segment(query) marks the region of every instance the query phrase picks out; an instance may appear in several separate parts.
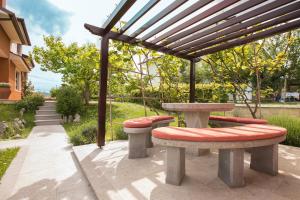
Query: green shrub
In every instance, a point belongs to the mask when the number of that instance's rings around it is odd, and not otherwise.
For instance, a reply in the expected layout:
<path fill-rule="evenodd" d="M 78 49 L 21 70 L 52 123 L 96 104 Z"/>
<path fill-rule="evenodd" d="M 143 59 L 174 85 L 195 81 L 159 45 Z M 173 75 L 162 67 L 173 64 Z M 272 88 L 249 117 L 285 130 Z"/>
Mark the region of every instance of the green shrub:
<path fill-rule="evenodd" d="M 72 133 L 70 136 L 70 141 L 73 145 L 78 146 L 76 145 L 81 145 L 95 143 L 96 141 L 97 130 L 96 126 L 91 123 L 86 123 L 88 124 L 81 124 L 75 131 L 74 129 Z"/>
<path fill-rule="evenodd" d="M 26 111 L 31 112 L 32 112 L 38 109 L 39 106 L 42 106 L 45 100 L 43 95 L 39 93 L 33 93 L 32 95 L 26 96 L 20 101 L 16 104 L 16 109 L 19 110 L 23 108 L 25 108 Z"/>
<path fill-rule="evenodd" d="M 128 134 L 125 133 L 123 129 L 123 126 L 121 125 L 117 125 L 119 126 L 115 126 L 115 131 L 114 140 L 127 140 L 128 138 Z"/>
<path fill-rule="evenodd" d="M 77 90 L 69 86 L 63 86 L 57 91 L 57 95 L 56 100 L 57 100 L 56 107 L 57 112 L 64 115 L 65 116 L 73 116 L 81 111 L 82 105 L 81 97 Z"/>
<path fill-rule="evenodd" d="M 57 97 L 57 93 L 59 92 L 59 88 L 52 88 L 50 91 L 50 96 L 54 98 Z"/>
<path fill-rule="evenodd" d="M 268 121 L 270 124 L 280 126 L 286 128 L 288 132 L 286 139 L 283 143 L 284 144 L 293 146 L 300 147 L 300 119 L 298 118 L 286 116 L 273 116 L 268 119 Z"/>

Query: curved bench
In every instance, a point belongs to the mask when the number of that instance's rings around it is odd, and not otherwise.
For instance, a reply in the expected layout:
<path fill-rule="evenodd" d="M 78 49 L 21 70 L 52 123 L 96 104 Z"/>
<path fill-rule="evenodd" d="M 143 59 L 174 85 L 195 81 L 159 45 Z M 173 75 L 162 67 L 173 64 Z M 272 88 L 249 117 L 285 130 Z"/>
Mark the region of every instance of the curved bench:
<path fill-rule="evenodd" d="M 156 129 L 154 128 L 169 126 L 170 123 L 173 122 L 174 122 L 174 117 L 170 116 L 151 116 L 147 117 L 142 117 L 145 119 L 151 120 L 152 122 L 152 129 Z M 148 136 L 146 140 L 146 144 L 147 148 L 152 148 L 153 146 L 151 134 L 152 133 L 148 134 Z"/>
<path fill-rule="evenodd" d="M 214 127 L 224 127 L 239 126 L 247 124 L 267 124 L 267 120 L 261 119 L 246 118 L 236 117 L 215 116 L 214 116 L 210 116 L 209 119 L 209 123 Z"/>
<path fill-rule="evenodd" d="M 147 152 L 146 148 L 149 148 L 153 146 L 153 144 L 151 138 L 151 131 L 152 129 L 157 127 L 168 126 L 170 122 L 174 121 L 174 117 L 168 116 L 152 116 L 150 117 L 145 117 L 127 120 L 123 122 L 124 132 L 128 134 L 129 140 L 129 149 L 128 158 L 131 159 L 139 158 L 143 158 L 147 156 Z"/>
<path fill-rule="evenodd" d="M 240 187 L 244 185 L 243 173 L 244 163 L 244 149 L 248 148 L 252 148 L 251 162 L 250 166 L 252 169 L 274 175 L 278 174 L 278 143 L 284 141 L 287 131 L 283 128 L 269 125 L 265 125 L 249 124 L 251 125 L 221 128 L 193 128 L 163 127 L 152 130 L 152 139 L 154 144 L 168 147 L 167 148 L 166 159 L 166 183 L 177 185 L 180 184 L 185 174 L 185 148 L 189 148 L 192 147 L 202 149 L 212 148 L 219 149 L 219 160 L 218 175 L 229 187 Z"/>

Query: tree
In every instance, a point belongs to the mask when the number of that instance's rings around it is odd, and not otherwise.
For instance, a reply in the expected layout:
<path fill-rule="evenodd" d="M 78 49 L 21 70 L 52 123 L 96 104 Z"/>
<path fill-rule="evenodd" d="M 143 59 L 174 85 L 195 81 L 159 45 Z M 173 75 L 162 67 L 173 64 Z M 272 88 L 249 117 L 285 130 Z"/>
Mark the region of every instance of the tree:
<path fill-rule="evenodd" d="M 41 65 L 41 69 L 45 71 L 51 71 L 55 73 L 59 73 L 63 75 L 63 82 L 81 91 L 82 96 L 86 104 L 88 104 L 92 94 L 97 94 L 98 81 L 97 83 L 99 68 L 99 52 L 94 44 L 87 44 L 80 46 L 76 43 L 72 43 L 69 45 L 64 44 L 60 37 L 48 36 L 50 37 L 44 37 L 45 47 L 39 47 L 35 46 L 31 55 L 36 62 Z"/>
<path fill-rule="evenodd" d="M 262 82 L 266 76 L 271 76 L 280 70 L 285 64 L 287 57 L 287 52 L 286 54 L 287 47 L 282 51 L 271 54 L 269 54 L 266 50 L 267 39 L 260 41 L 222 51 L 206 56 L 202 59 L 206 64 L 210 66 L 214 76 L 214 81 L 225 84 L 229 83 L 233 86 L 235 91 L 246 105 L 248 108 L 253 118 L 257 118 L 257 114 L 261 101 L 262 89 L 270 91 L 269 87 L 262 88 Z M 254 107 L 250 107 L 250 100 L 247 94 L 249 87 L 254 93 Z"/>

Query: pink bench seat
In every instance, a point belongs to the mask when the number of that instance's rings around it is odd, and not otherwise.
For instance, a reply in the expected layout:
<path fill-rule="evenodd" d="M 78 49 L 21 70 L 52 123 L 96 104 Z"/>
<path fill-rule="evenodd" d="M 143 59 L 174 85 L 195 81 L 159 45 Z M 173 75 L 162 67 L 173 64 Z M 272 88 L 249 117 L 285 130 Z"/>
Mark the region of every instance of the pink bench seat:
<path fill-rule="evenodd" d="M 135 118 L 137 119 L 133 119 L 127 120 L 123 122 L 123 126 L 127 128 L 142 128 L 151 127 L 152 125 L 152 120 L 144 118 Z"/>
<path fill-rule="evenodd" d="M 250 125 L 221 128 L 200 128 L 202 129 L 194 128 L 167 127 L 157 128 L 152 131 L 152 136 L 156 138 L 171 140 L 178 140 L 198 142 L 208 142 L 212 141 L 216 142 L 231 141 L 246 141 L 266 139 L 282 136 L 286 134 L 286 129 L 274 126 L 268 125 L 260 125 L 252 124 Z"/>
<path fill-rule="evenodd" d="M 261 119 L 245 118 L 237 117 L 233 117 L 217 116 L 211 116 L 210 115 L 209 120 L 217 121 L 221 121 L 237 123 L 244 124 L 267 124 L 267 120 Z"/>
<path fill-rule="evenodd" d="M 158 127 L 168 126 L 170 122 L 175 119 L 171 116 L 151 116 L 149 117 L 144 117 L 127 120 L 123 122 L 124 132 L 128 134 L 129 142 L 129 149 L 128 158 L 133 159 L 139 158 L 143 158 L 147 156 L 147 148 L 149 148 L 153 147 L 151 132 L 152 129 Z"/>

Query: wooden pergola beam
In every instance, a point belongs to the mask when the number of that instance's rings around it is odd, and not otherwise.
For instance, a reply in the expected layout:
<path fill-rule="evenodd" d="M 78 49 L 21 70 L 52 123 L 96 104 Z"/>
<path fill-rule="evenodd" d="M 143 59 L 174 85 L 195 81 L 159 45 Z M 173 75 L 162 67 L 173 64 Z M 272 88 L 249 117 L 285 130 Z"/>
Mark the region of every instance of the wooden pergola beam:
<path fill-rule="evenodd" d="M 86 24 L 83 26 L 93 34 L 96 35 L 103 37 L 105 35 L 106 35 L 111 39 L 123 42 L 130 44 L 136 45 L 147 48 L 152 50 L 157 51 L 171 55 L 177 54 L 176 55 L 176 57 L 182 58 L 187 60 L 191 60 L 193 58 L 190 56 L 185 55 L 187 54 L 182 54 L 178 52 L 172 50 L 165 47 L 153 44 L 145 41 L 141 41 L 135 38 L 121 34 L 120 34 L 116 32 L 110 31 L 107 33 L 104 32 L 106 31 L 102 28 L 87 24 Z"/>
<path fill-rule="evenodd" d="M 209 3 L 213 1 L 211 0 L 201 0 L 203 1 L 198 1 L 181 12 L 174 17 L 170 19 L 166 22 L 161 25 L 150 32 L 144 36 L 143 36 L 141 40 L 145 41 L 146 40 L 158 33 L 162 31 L 175 23 L 179 21 L 185 17 L 191 14 L 200 9 Z M 229 0 L 231 1 L 233 0 Z M 236 1 L 238 0 L 234 0 Z"/>
<path fill-rule="evenodd" d="M 122 0 L 117 6 L 108 18 L 103 25 L 104 32 L 106 33 L 110 31 L 121 18 L 130 8 L 136 1 L 137 0 Z"/>
<path fill-rule="evenodd" d="M 210 16 L 238 2 L 240 0 L 225 0 L 227 1 L 223 1 L 207 9 L 201 13 L 192 18 L 185 22 L 181 24 L 167 32 L 159 36 L 151 41 L 153 43 L 157 43 L 163 40 L 167 40 L 163 42 L 163 46 L 164 45 L 170 40 L 165 38 L 171 37 L 175 35 L 179 32 L 187 28 L 200 21 L 205 19 Z"/>
<path fill-rule="evenodd" d="M 121 27 L 120 34 L 122 34 L 127 30 L 142 17 L 153 7 L 161 0 L 150 0 L 139 12 L 134 15 L 134 17 L 132 17 L 122 28 Z"/>
<path fill-rule="evenodd" d="M 172 49 L 176 49 L 177 51 L 181 51 L 192 47 L 198 45 L 202 44 L 210 40 L 215 39 L 224 35 L 247 27 L 273 18 L 281 15 L 295 10 L 299 8 L 299 1 L 294 4 L 288 5 L 282 8 L 279 7 L 288 3 L 293 0 L 281 1 L 283 0 L 276 0 L 276 1 L 264 5 L 259 8 L 261 9 L 255 9 L 251 11 L 236 17 L 230 19 L 213 27 L 200 32 L 191 36 L 169 45 L 168 47 Z M 260 15 L 275 8 L 279 8 L 279 9 L 263 15 Z M 242 22 L 246 20 L 249 21 Z M 252 19 L 252 17 L 256 17 Z M 208 36 L 204 38 L 204 36 Z"/>
<path fill-rule="evenodd" d="M 273 35 L 289 31 L 300 27 L 300 19 L 293 21 L 277 27 L 273 28 L 254 34 L 251 35 L 245 38 L 237 39 L 227 43 L 223 44 L 207 49 L 203 50 L 193 54 L 190 55 L 194 57 L 195 58 L 197 58 L 204 55 L 210 54 L 223 50 L 231 48 L 237 46 L 242 45 L 258 40 L 263 39 L 267 37 L 273 36 Z"/>
<path fill-rule="evenodd" d="M 133 38 L 139 35 L 149 28 L 157 22 L 159 21 L 166 16 L 175 10 L 189 0 L 176 0 L 167 7 L 160 12 L 148 21 L 133 33 L 129 36 L 132 37 L 134 37 Z"/>
<path fill-rule="evenodd" d="M 253 33 L 254 33 L 263 29 L 269 28 L 276 25 L 287 22 L 288 21 L 295 18 L 295 17 L 300 16 L 300 10 L 298 10 L 296 11 L 271 20 L 265 23 L 260 24 L 247 29 L 239 29 L 237 29 L 242 31 L 235 32 L 225 35 L 225 36 L 211 41 L 200 45 L 190 49 L 190 50 L 183 52 L 186 53 L 190 53 L 199 50 L 207 48 L 220 43 L 224 42 L 243 36 Z"/>
<path fill-rule="evenodd" d="M 197 32 L 214 24 L 233 16 L 234 15 L 244 11 L 250 8 L 266 1 L 267 0 L 250 0 L 252 1 L 247 1 L 241 4 L 234 7 L 227 11 L 220 14 L 218 14 L 210 19 L 207 20 L 198 25 L 186 30 L 176 34 L 177 32 L 172 31 L 169 32 L 173 34 L 164 34 L 166 36 L 157 38 L 150 42 L 155 43 L 157 43 L 161 41 L 167 37 L 171 36 L 165 40 L 161 45 L 167 45 L 177 41 Z M 216 12 L 212 12 L 211 15 L 215 13 Z M 230 5 L 228 4 L 227 8 Z"/>

